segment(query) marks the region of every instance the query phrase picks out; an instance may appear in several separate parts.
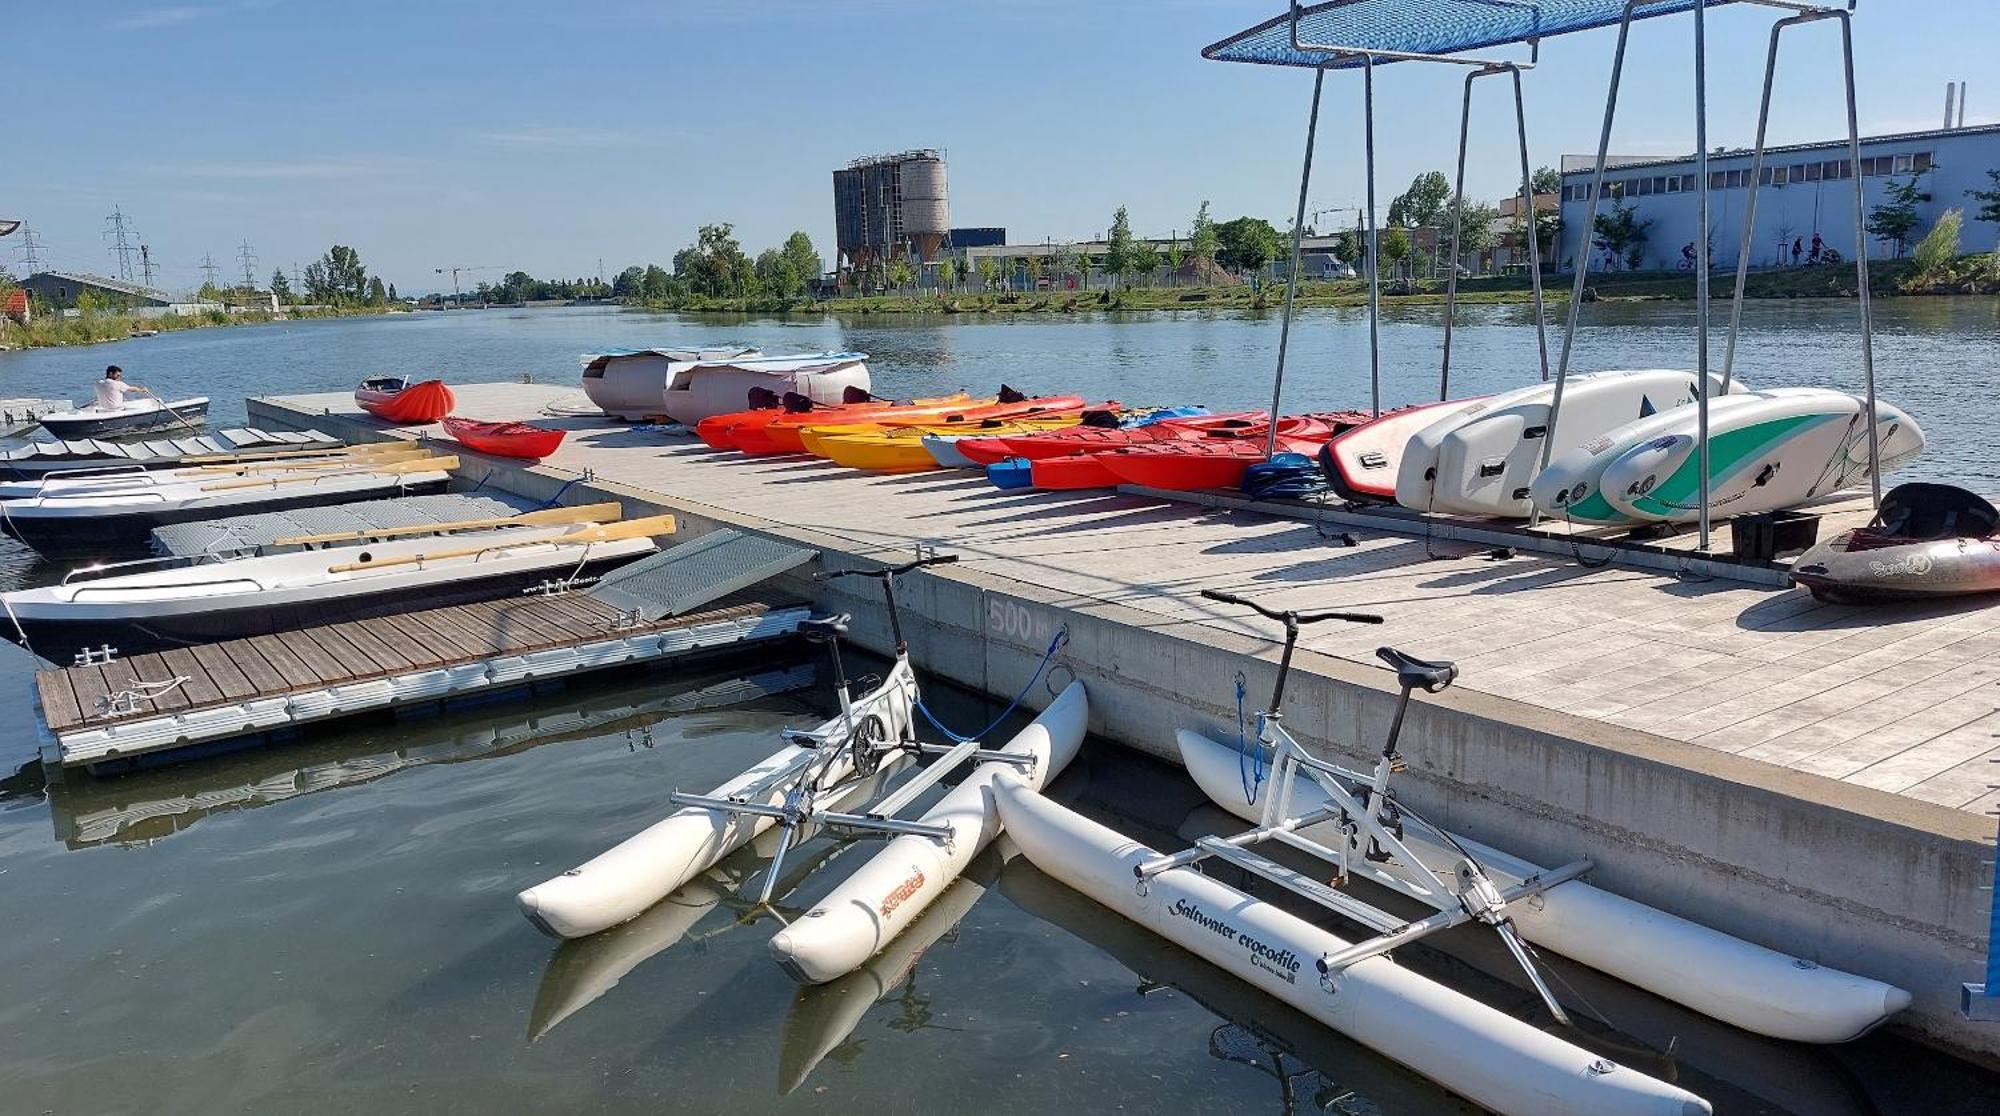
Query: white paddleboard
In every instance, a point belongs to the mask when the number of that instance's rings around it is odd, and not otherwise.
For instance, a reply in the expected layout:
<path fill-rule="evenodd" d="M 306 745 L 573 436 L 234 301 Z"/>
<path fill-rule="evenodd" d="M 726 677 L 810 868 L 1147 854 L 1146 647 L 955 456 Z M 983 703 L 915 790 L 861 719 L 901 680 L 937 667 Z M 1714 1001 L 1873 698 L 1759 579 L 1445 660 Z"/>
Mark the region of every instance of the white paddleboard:
<path fill-rule="evenodd" d="M 1554 458 L 1530 485 L 1531 502 L 1542 514 L 1564 520 L 1593 524 L 1629 524 L 1637 522 L 1632 516 L 1609 503 L 1599 490 L 1603 470 L 1633 448 L 1678 428 L 1682 416 L 1678 410 L 1655 415 L 1610 430 Z M 1758 401 L 1759 393 L 1740 393 L 1710 399 L 1711 419 L 1726 409 Z"/>
<path fill-rule="evenodd" d="M 1324 450 L 1334 466 L 1328 478 L 1339 497 L 1354 502 L 1394 502 L 1403 451 L 1417 433 L 1449 417 L 1485 403 L 1485 396 L 1472 399 L 1420 404 L 1388 412 L 1371 421 L 1342 432 L 1329 441 Z"/>
<path fill-rule="evenodd" d="M 1530 486 L 1540 466 L 1546 441 L 1553 437 L 1552 458 L 1626 423 L 1694 403 L 1698 376 L 1687 370 L 1655 369 L 1612 371 L 1570 378 L 1565 388 L 1557 431 L 1548 430 L 1554 383 L 1538 384 L 1494 397 L 1416 433 L 1404 449 L 1396 486 L 1397 503 L 1416 510 L 1517 518 L 1531 515 Z M 1722 395 L 1721 376 L 1711 372 L 1711 397 Z"/>
<path fill-rule="evenodd" d="M 1856 484 L 1867 477 L 1869 446 L 1865 401 L 1846 393 L 1821 389 L 1787 389 L 1756 393 L 1759 402 L 1710 414 L 1709 437 L 1710 513 L 1718 518 L 1786 509 Z M 1599 486 L 1610 505 L 1641 521 L 1688 522 L 1699 517 L 1699 461 L 1696 449 L 1696 415 L 1690 410 L 1668 429 L 1604 466 Z M 1889 473 L 1920 454 L 1925 442 L 1921 429 L 1898 407 L 1878 401 L 1878 425 L 1883 474 Z"/>

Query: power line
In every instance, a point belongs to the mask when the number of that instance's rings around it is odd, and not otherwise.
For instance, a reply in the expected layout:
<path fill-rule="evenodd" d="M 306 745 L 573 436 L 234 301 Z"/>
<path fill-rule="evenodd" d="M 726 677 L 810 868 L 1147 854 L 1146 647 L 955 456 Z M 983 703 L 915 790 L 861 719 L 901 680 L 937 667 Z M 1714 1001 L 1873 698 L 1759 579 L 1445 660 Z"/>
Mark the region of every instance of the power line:
<path fill-rule="evenodd" d="M 134 278 L 131 262 L 131 256 L 135 249 L 134 242 L 138 236 L 137 231 L 129 226 L 128 219 L 118 207 L 114 205 L 114 211 L 106 220 L 108 227 L 104 233 L 113 239 L 112 251 L 118 259 L 119 277 L 128 283 Z"/>
<path fill-rule="evenodd" d="M 40 252 L 46 245 L 38 239 L 32 227 L 25 223 L 19 229 L 22 239 L 22 249 L 26 270 L 31 276 L 40 270 L 42 258 Z"/>
<path fill-rule="evenodd" d="M 220 267 L 212 260 L 212 254 L 205 253 L 200 268 L 205 276 L 205 285 L 212 288 L 217 287 L 216 279 Z"/>
<path fill-rule="evenodd" d="M 258 287 L 256 274 L 257 259 L 251 246 L 246 239 L 240 243 L 238 258 L 243 270 L 245 290 L 254 290 Z"/>
<path fill-rule="evenodd" d="M 144 284 L 149 287 L 154 286 L 154 279 L 158 269 L 151 259 L 149 246 L 142 243 L 139 248 L 141 259 L 141 264 Z"/>

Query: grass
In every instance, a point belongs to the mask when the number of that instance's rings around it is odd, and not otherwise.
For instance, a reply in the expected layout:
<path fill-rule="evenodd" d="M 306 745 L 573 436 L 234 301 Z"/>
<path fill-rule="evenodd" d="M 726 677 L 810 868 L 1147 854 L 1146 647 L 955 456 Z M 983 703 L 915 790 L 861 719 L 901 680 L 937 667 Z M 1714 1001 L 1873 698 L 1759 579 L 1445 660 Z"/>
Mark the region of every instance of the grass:
<path fill-rule="evenodd" d="M 201 328 L 254 324 L 278 320 L 267 311 L 229 314 L 217 309 L 196 315 L 168 315 L 155 318 L 143 318 L 117 311 L 95 311 L 71 317 L 48 315 L 36 318 L 25 325 L 0 317 L 0 350 L 96 344 L 127 339 L 144 331 L 169 332 Z M 385 312 L 384 308 L 357 307 L 339 309 L 289 310 L 290 319 L 352 316 Z"/>

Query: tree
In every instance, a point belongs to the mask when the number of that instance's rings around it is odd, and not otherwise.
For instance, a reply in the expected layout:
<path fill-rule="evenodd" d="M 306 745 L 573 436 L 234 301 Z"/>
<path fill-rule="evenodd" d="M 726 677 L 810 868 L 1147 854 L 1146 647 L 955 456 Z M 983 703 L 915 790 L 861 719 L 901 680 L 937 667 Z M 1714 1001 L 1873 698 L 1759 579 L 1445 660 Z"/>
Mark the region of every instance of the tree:
<path fill-rule="evenodd" d="M 1594 224 L 1596 235 L 1594 245 L 1607 253 L 1615 260 L 1624 262 L 1628 270 L 1635 270 L 1642 256 L 1649 229 L 1654 222 L 1651 218 L 1641 221 L 1635 219 L 1636 205 L 1622 200 L 1614 201 L 1609 212 L 1597 215 Z"/>
<path fill-rule="evenodd" d="M 1164 255 L 1169 275 L 1169 285 L 1178 284 L 1178 277 L 1186 261 L 1186 250 L 1178 239 L 1171 241 Z"/>
<path fill-rule="evenodd" d="M 1560 194 L 1562 187 L 1562 175 L 1556 168 L 1546 166 L 1535 169 L 1531 177 L 1531 189 L 1534 194 Z"/>
<path fill-rule="evenodd" d="M 1107 249 L 1104 259 L 1104 270 L 1115 286 L 1120 278 L 1133 270 L 1134 240 L 1126 207 L 1120 205 L 1115 212 L 1108 238 Z"/>
<path fill-rule="evenodd" d="M 947 290 L 955 290 L 958 279 L 958 268 L 953 258 L 946 257 L 939 262 L 937 269 L 937 278 L 939 286 Z"/>
<path fill-rule="evenodd" d="M 887 274 L 887 280 L 891 287 L 898 290 L 905 289 L 915 283 L 915 271 L 907 256 L 897 258 L 890 263 Z"/>
<path fill-rule="evenodd" d="M 983 256 L 978 259 L 975 268 L 983 289 L 990 290 L 995 286 L 1000 277 L 1001 267 L 998 260 L 990 256 Z"/>
<path fill-rule="evenodd" d="M 368 275 L 356 251 L 351 247 L 333 245 L 319 262 L 327 296 L 318 301 L 352 304 L 362 302 L 368 295 Z"/>
<path fill-rule="evenodd" d="M 804 284 L 795 271 L 791 259 L 779 249 L 765 249 L 756 259 L 754 265 L 755 278 L 761 290 L 768 295 L 789 298 L 803 290 Z"/>
<path fill-rule="evenodd" d="M 672 293 L 672 277 L 663 269 L 656 265 L 648 265 L 642 275 L 639 294 L 642 301 L 652 303 L 665 302 Z"/>
<path fill-rule="evenodd" d="M 1123 274 L 1143 276 L 1148 282 L 1161 265 L 1161 254 L 1151 241 L 1137 241 L 1127 257 Z"/>
<path fill-rule="evenodd" d="M 1219 236 L 1214 222 L 1210 216 L 1210 203 L 1204 199 L 1196 213 L 1190 235 L 1189 255 L 1196 261 L 1211 263 L 1215 262 L 1220 248 Z"/>
<path fill-rule="evenodd" d="M 821 277 L 824 272 L 823 261 L 815 249 L 809 236 L 803 231 L 794 231 L 786 240 L 779 251 L 788 263 L 797 281 L 797 290 L 803 292 L 809 284 Z"/>
<path fill-rule="evenodd" d="M 1461 255 L 1470 255 L 1477 258 L 1493 248 L 1496 242 L 1493 225 L 1499 218 L 1498 208 L 1483 202 L 1467 201 L 1461 209 L 1454 202 L 1453 209 L 1458 210 L 1459 244 Z"/>
<path fill-rule="evenodd" d="M 636 299 L 642 296 L 642 286 L 646 269 L 638 265 L 632 265 L 622 270 L 614 279 L 611 292 L 614 297 L 621 299 Z"/>
<path fill-rule="evenodd" d="M 1392 272 L 1411 253 L 1413 246 L 1408 231 L 1400 226 L 1393 226 L 1381 235 L 1379 250 L 1383 259 L 1391 265 Z"/>
<path fill-rule="evenodd" d="M 1073 268 L 1078 277 L 1080 288 L 1089 289 L 1089 280 L 1093 265 L 1092 258 L 1088 253 L 1079 249 L 1074 252 L 1072 262 Z"/>
<path fill-rule="evenodd" d="M 386 305 L 388 298 L 386 287 L 379 276 L 374 276 L 369 279 L 366 298 L 369 305 L 378 307 Z"/>
<path fill-rule="evenodd" d="M 1958 208 L 1950 208 L 1943 214 L 1932 229 L 1916 247 L 1913 254 L 1920 278 L 1939 279 L 1944 278 L 1959 254 L 1964 211 Z"/>
<path fill-rule="evenodd" d="M 1884 192 L 1888 200 L 1870 210 L 1866 225 L 1867 231 L 1878 239 L 1894 242 L 1896 256 L 1900 257 L 1906 250 L 1909 238 L 1921 222 L 1917 207 L 1932 200 L 1930 195 L 1921 189 L 1920 182 L 1924 171 L 1913 173 L 1908 182 L 1900 183 L 1892 178 L 1885 181 Z"/>
<path fill-rule="evenodd" d="M 1042 258 L 1031 254 L 1023 259 L 1023 267 L 1028 285 L 1032 288 L 1037 285 L 1044 268 Z"/>
<path fill-rule="evenodd" d="M 1967 190 L 1966 194 L 1981 203 L 1975 214 L 1976 220 L 2000 225 L 2000 170 L 1987 170 L 1986 173 L 1993 188 L 1988 190 Z"/>
<path fill-rule="evenodd" d="M 392 283 L 387 286 L 387 293 L 389 301 L 394 302 L 400 301 L 395 285 Z"/>
<path fill-rule="evenodd" d="M 1408 190 L 1391 201 L 1387 218 L 1389 224 L 1406 227 L 1437 227 L 1444 222 L 1453 193 L 1450 182 L 1441 171 L 1431 171 L 1416 175 Z"/>
<path fill-rule="evenodd" d="M 293 301 L 293 294 L 289 280 L 281 268 L 273 271 L 270 281 L 270 289 L 280 305 L 289 304 Z"/>
<path fill-rule="evenodd" d="M 1220 249 L 1216 261 L 1237 271 L 1257 271 L 1278 255 L 1282 247 L 1282 239 L 1276 229 L 1265 219 L 1242 216 L 1215 227 Z"/>

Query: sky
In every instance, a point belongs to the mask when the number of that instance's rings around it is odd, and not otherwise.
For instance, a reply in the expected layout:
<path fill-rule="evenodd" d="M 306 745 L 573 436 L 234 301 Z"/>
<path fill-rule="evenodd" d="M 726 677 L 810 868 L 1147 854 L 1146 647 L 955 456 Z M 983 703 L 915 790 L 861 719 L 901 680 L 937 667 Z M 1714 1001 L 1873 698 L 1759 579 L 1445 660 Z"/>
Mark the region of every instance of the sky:
<path fill-rule="evenodd" d="M 1311 77 L 1303 71 L 1202 61 L 1200 47 L 1284 10 L 1282 0 L 568 0 L 351 0 L 339 4 L 232 0 L 171 4 L 91 0 L 81 4 L 9 4 L 4 23 L 8 124 L 0 133 L 0 215 L 28 220 L 49 266 L 117 274 L 106 219 L 117 206 L 160 265 L 159 284 L 178 291 L 199 285 L 208 255 L 225 283 L 241 279 L 240 246 L 250 244 L 260 282 L 343 243 L 406 295 L 448 287 L 453 266 L 466 286 L 518 268 L 542 276 L 610 276 L 631 263 L 668 262 L 704 223 L 730 221 L 751 254 L 802 228 L 832 262 L 831 171 L 858 156 L 920 146 L 946 151 L 954 225 L 1003 225 L 1016 243 L 1099 237 L 1121 204 L 1142 236 L 1184 233 L 1203 198 L 1220 220 L 1247 212 L 1284 227 L 1294 207 Z M 1861 1 L 1855 20 L 1863 134 L 1938 127 L 1947 80 L 1969 81 L 1968 124 L 2000 122 L 2000 28 L 1990 0 Z M 1462 70 L 1404 63 L 1377 71 L 1378 212 L 1420 172 L 1453 167 Z M 1668 155 L 1692 149 L 1692 18 L 1680 15 L 1635 29 L 1613 152 Z M 1527 83 L 1531 152 L 1537 166 L 1595 150 L 1614 35 L 1604 30 L 1549 41 Z M 1773 11 L 1740 4 L 1710 13 L 1710 145 L 1748 145 Z M 1771 131 L 1774 144 L 1843 135 L 1838 31 L 1830 22 L 1789 34 Z M 1359 74 L 1328 75 L 1310 209 L 1350 210 L 1364 199 Z M 1467 192 L 1490 199 L 1512 191 L 1517 170 L 1510 98 L 1495 80 L 1475 103 Z M 0 241 L 0 266 L 23 272 L 20 235 Z"/>

